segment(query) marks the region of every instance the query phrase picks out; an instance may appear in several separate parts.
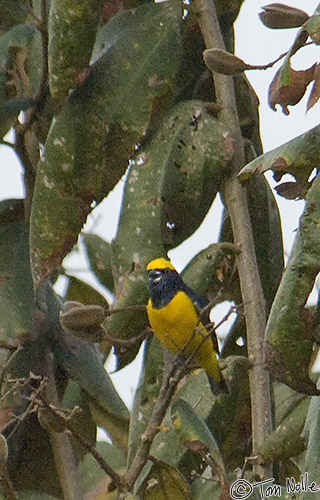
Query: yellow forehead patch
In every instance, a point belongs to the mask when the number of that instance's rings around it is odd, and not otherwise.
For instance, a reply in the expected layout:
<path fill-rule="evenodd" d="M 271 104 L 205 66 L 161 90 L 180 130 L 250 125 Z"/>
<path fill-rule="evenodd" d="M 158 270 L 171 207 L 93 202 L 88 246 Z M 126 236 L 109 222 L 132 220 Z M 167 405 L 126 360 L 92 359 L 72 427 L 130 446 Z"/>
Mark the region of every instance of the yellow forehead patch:
<path fill-rule="evenodd" d="M 164 269 L 168 268 L 174 270 L 176 270 L 175 269 L 171 263 L 169 261 L 164 258 L 156 258 L 148 263 L 147 268 L 147 270 L 158 269 Z"/>

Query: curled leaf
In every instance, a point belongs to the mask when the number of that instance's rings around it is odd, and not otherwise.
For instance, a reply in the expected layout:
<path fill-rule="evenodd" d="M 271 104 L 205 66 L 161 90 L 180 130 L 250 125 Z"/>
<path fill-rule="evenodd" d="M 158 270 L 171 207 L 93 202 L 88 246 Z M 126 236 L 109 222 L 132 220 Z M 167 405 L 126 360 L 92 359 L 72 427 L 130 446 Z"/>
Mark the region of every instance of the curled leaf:
<path fill-rule="evenodd" d="M 241 59 L 232 54 L 220 49 L 206 49 L 203 53 L 203 58 L 205 63 L 209 69 L 218 73 L 228 75 L 235 75 L 243 72 L 252 66 L 248 65 Z"/>
<path fill-rule="evenodd" d="M 296 71 L 292 69 L 289 63 L 288 64 L 279 69 L 275 75 L 269 87 L 269 92 L 268 99 L 270 108 L 276 111 L 276 103 L 281 105 L 283 113 L 287 115 L 291 112 L 287 109 L 289 105 L 296 105 L 303 97 L 309 84 L 314 78 L 314 73 L 316 68 L 316 64 L 305 70 Z"/>
<path fill-rule="evenodd" d="M 283 29 L 299 27 L 303 25 L 309 18 L 308 14 L 302 10 L 286 5 L 279 3 L 274 3 L 261 7 L 264 12 L 259 13 L 259 17 L 263 24 L 269 28 L 274 29 Z"/>
<path fill-rule="evenodd" d="M 316 66 L 314 73 L 314 82 L 308 99 L 307 106 L 307 111 L 309 111 L 317 102 L 320 96 L 320 65 L 319 62 Z"/>
<path fill-rule="evenodd" d="M 86 340 L 92 342 L 100 342 L 103 332 L 101 326 L 101 324 L 105 318 L 105 310 L 103 307 L 95 305 L 85 305 L 75 301 L 69 301 L 64 304 L 64 309 L 60 314 L 60 322 L 63 329 L 68 333 L 83 340 Z"/>
<path fill-rule="evenodd" d="M 173 426 L 179 438 L 188 448 L 197 453 L 200 453 L 209 451 L 213 461 L 223 467 L 223 462 L 218 445 L 217 444 L 209 429 L 203 419 L 199 417 L 191 406 L 181 398 L 173 403 L 171 410 L 171 417 Z"/>
<path fill-rule="evenodd" d="M 307 186 L 311 174 L 314 169 L 318 169 L 319 163 L 319 151 L 320 135 L 319 137 L 320 126 L 316 126 L 305 133 L 270 151 L 258 157 L 244 167 L 239 174 L 239 178 L 241 182 L 248 180 L 255 172 L 259 173 L 263 173 L 270 169 L 274 170 L 274 178 L 278 183 L 282 176 L 286 173 L 293 175 L 302 186 Z"/>
<path fill-rule="evenodd" d="M 310 187 L 310 183 L 305 183 L 289 181 L 290 182 L 284 182 L 276 186 L 275 187 L 276 192 L 281 196 L 287 199 L 292 200 L 301 199 L 305 198 L 307 192 L 309 187 Z"/>

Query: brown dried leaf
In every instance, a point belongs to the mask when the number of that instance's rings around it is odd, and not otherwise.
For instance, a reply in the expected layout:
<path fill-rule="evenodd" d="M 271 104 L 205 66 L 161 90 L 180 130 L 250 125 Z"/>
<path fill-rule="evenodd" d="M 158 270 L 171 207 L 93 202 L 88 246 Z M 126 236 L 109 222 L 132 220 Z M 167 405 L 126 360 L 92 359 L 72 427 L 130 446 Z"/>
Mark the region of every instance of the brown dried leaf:
<path fill-rule="evenodd" d="M 314 81 L 309 98 L 308 97 L 307 107 L 307 111 L 308 111 L 315 105 L 318 100 L 320 96 L 320 65 L 319 62 L 316 66 L 314 73 Z"/>
<path fill-rule="evenodd" d="M 241 73 L 250 68 L 250 65 L 248 65 L 241 59 L 232 54 L 220 49 L 206 49 L 203 53 L 203 58 L 205 63 L 209 69 L 218 73 L 228 75 L 235 75 Z"/>
<path fill-rule="evenodd" d="M 269 97 L 268 95 L 269 106 L 274 110 L 276 110 L 276 103 L 281 105 L 283 113 L 287 115 L 289 114 L 288 105 L 296 105 L 301 100 L 305 93 L 307 87 L 314 77 L 314 73 L 316 68 L 316 63 L 313 66 L 305 70 L 296 71 L 289 67 L 289 84 L 280 86 L 280 77 L 282 68 L 279 69 L 275 75 L 269 87 Z"/>
<path fill-rule="evenodd" d="M 278 3 L 274 3 L 266 6 L 260 7 L 265 11 L 260 13 L 259 12 L 259 17 L 263 24 L 268 27 L 272 29 L 283 29 L 299 27 L 303 25 L 309 18 L 309 15 L 305 12 L 299 9 L 286 5 Z"/>
<path fill-rule="evenodd" d="M 279 195 L 287 199 L 293 200 L 298 199 L 304 199 L 308 190 L 310 186 L 309 184 L 307 185 L 297 182 L 290 181 L 288 182 L 284 182 L 276 186 L 275 189 Z"/>

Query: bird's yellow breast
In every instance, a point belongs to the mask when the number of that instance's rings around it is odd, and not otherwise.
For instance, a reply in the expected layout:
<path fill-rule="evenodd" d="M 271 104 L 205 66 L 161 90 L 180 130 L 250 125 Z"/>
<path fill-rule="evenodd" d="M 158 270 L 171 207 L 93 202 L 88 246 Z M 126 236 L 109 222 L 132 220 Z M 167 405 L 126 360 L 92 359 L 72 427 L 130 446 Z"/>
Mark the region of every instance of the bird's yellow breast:
<path fill-rule="evenodd" d="M 164 344 L 172 351 L 176 353 L 185 347 L 194 334 L 195 329 L 198 324 L 198 314 L 192 301 L 185 292 L 179 291 L 167 305 L 161 308 L 157 309 L 153 307 L 151 299 L 149 299 L 147 310 L 150 324 L 154 332 L 163 344 Z M 187 345 L 186 352 L 190 352 L 191 345 Z"/>

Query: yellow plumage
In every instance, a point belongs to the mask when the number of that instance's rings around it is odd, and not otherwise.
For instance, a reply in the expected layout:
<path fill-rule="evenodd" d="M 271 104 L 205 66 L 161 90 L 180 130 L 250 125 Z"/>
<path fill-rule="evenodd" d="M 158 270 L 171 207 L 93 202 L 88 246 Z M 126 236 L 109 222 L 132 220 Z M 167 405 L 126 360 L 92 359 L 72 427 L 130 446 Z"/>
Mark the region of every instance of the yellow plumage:
<path fill-rule="evenodd" d="M 190 354 L 194 353 L 194 361 L 199 364 L 221 389 L 225 386 L 214 349 L 212 340 L 207 331 L 199 321 L 198 312 L 194 303 L 195 295 L 183 281 L 170 262 L 162 258 L 158 258 L 148 263 L 150 296 L 147 307 L 147 311 L 150 324 L 154 332 L 161 342 L 173 353 Z"/>

